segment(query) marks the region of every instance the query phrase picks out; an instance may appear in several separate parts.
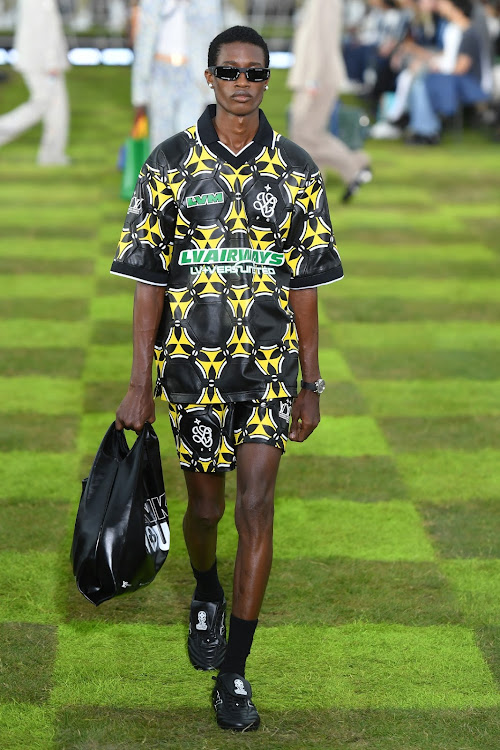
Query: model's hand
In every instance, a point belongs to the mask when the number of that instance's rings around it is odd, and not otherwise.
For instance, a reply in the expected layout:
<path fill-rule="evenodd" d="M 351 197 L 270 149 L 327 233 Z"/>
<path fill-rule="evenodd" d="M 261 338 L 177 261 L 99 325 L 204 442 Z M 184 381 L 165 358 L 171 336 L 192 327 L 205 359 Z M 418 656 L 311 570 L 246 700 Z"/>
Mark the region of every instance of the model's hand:
<path fill-rule="evenodd" d="M 303 442 L 314 430 L 320 422 L 319 395 L 309 390 L 302 389 L 294 402 L 292 409 L 292 421 L 289 436 L 290 440 L 297 442 Z"/>
<path fill-rule="evenodd" d="M 151 387 L 139 388 L 129 386 L 127 393 L 118 408 L 116 414 L 115 426 L 118 430 L 127 429 L 132 429 L 137 433 L 141 432 L 144 426 L 145 422 L 153 423 L 156 419 L 155 414 L 155 405 Z"/>

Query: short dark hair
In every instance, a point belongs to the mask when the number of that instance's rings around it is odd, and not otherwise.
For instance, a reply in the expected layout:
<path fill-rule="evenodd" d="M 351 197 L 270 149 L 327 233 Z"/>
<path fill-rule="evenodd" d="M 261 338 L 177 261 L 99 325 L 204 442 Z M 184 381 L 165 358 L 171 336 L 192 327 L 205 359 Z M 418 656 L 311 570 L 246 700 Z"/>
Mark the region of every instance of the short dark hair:
<path fill-rule="evenodd" d="M 265 67 L 269 67 L 269 50 L 267 44 L 263 38 L 257 31 L 250 27 L 244 26 L 234 26 L 223 31 L 215 37 L 209 45 L 208 54 L 208 67 L 215 66 L 217 62 L 217 58 L 221 48 L 225 44 L 236 42 L 241 42 L 251 44 L 260 47 L 264 53 L 265 59 Z"/>

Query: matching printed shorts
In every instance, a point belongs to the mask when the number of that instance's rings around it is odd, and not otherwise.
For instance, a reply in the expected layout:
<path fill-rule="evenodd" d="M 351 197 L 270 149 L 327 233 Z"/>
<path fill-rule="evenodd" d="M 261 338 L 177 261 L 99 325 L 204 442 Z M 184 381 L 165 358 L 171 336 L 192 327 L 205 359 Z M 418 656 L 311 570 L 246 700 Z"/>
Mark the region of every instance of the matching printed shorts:
<path fill-rule="evenodd" d="M 181 468 L 192 471 L 206 473 L 232 471 L 236 466 L 236 448 L 243 443 L 257 443 L 270 445 L 279 448 L 284 454 L 288 435 L 292 404 L 292 398 L 258 402 L 242 402 L 206 405 L 169 403 L 169 410 L 172 427 Z"/>

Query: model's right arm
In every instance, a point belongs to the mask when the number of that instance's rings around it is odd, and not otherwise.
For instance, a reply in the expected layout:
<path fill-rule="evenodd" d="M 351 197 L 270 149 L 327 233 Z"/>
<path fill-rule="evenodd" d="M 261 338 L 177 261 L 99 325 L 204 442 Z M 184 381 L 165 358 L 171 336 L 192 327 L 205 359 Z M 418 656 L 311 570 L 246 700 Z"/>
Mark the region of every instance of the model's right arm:
<path fill-rule="evenodd" d="M 155 419 L 155 408 L 152 384 L 152 366 L 155 341 L 163 310 L 165 298 L 165 287 L 138 282 L 136 286 L 134 301 L 133 326 L 133 358 L 130 381 L 128 390 L 116 413 L 116 428 L 120 430 L 124 428 L 132 429 L 139 433 L 144 426 L 145 422 L 153 423 Z"/>

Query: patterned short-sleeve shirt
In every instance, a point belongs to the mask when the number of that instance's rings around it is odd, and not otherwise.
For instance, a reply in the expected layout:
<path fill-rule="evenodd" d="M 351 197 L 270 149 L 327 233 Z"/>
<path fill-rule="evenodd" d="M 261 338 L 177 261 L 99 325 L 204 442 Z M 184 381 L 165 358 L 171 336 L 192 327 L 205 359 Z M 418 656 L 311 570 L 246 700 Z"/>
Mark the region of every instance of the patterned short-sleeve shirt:
<path fill-rule="evenodd" d="M 218 403 L 286 398 L 297 394 L 298 340 L 288 291 L 315 287 L 341 279 L 343 274 L 333 235 L 323 180 L 317 167 L 303 149 L 274 131 L 261 111 L 259 129 L 252 143 L 236 156 L 219 141 L 212 122 L 216 110 L 213 104 L 207 108 L 196 125 L 158 145 L 141 169 L 111 269 L 113 273 L 165 287 L 165 305 L 155 347 L 158 376 L 155 394 L 175 403 Z"/>

